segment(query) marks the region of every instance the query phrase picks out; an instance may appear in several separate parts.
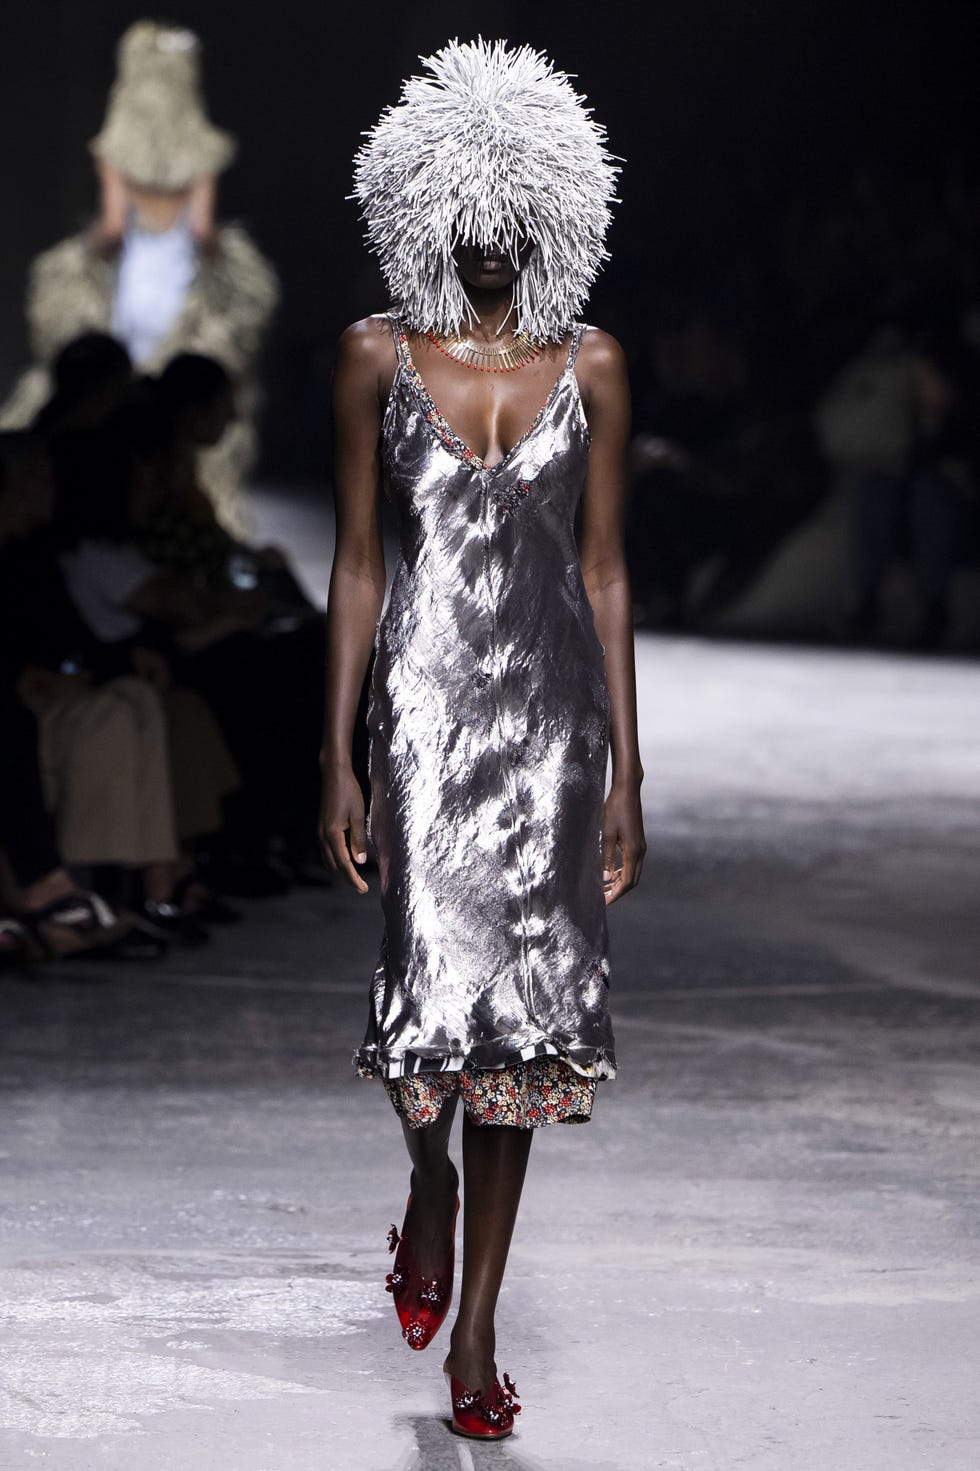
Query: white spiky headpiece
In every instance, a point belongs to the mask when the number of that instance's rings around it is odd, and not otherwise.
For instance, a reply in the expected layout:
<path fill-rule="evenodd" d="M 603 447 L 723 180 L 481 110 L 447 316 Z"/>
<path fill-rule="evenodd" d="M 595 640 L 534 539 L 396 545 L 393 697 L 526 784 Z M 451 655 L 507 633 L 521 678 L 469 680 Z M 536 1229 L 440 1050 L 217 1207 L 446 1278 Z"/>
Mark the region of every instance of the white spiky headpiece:
<path fill-rule="evenodd" d="M 523 238 L 537 247 L 515 283 L 516 326 L 538 341 L 560 341 L 582 308 L 603 260 L 618 167 L 605 147 L 606 137 L 563 72 L 558 72 L 541 52 L 480 39 L 468 44 L 451 43 L 422 61 L 428 73 L 405 81 L 398 105 L 387 108 L 355 158 L 355 198 L 361 206 L 370 247 L 377 255 L 395 305 L 412 329 L 451 333 L 474 316 L 453 260 L 453 250 L 461 242 L 501 246 L 514 258 Z"/>

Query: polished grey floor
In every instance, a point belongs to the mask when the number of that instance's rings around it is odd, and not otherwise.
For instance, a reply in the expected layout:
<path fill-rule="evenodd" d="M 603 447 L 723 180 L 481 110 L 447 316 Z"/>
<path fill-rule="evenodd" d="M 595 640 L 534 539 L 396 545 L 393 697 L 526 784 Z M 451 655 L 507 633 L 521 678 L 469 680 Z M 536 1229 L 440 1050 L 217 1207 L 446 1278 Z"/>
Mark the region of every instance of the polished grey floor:
<path fill-rule="evenodd" d="M 408 1175 L 396 1122 L 381 1089 L 350 1075 L 378 933 L 376 898 L 313 890 L 249 907 L 246 924 L 201 953 L 101 975 L 80 966 L 30 982 L 3 982 L 0 1083 L 0 1466 L 68 1471 L 354 1471 L 502 1467 L 517 1471 L 742 1471 L 975 1471 L 980 1464 L 978 1194 L 980 1128 L 978 922 L 980 672 L 970 665 L 641 638 L 639 649 L 650 856 L 642 887 L 611 912 L 621 1077 L 602 1091 L 592 1124 L 539 1135 L 500 1313 L 499 1363 L 517 1379 L 526 1409 L 511 1443 L 474 1447 L 448 1434 L 440 1345 L 419 1356 L 403 1347 L 384 1288 L 386 1228 L 403 1210 Z"/>

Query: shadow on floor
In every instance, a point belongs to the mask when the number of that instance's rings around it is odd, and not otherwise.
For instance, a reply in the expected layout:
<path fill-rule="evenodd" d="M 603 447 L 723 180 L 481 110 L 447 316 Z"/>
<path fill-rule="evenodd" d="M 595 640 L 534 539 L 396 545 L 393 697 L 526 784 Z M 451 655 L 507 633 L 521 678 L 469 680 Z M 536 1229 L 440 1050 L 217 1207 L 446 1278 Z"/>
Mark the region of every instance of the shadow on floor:
<path fill-rule="evenodd" d="M 592 1460 L 570 1461 L 563 1455 L 560 1461 L 547 1461 L 525 1455 L 520 1447 L 520 1430 L 503 1441 L 484 1445 L 452 1433 L 449 1415 L 398 1416 L 393 1424 L 414 1439 L 415 1447 L 399 1465 L 396 1471 L 483 1471 L 493 1467 L 514 1471 L 616 1471 L 614 1464 Z"/>

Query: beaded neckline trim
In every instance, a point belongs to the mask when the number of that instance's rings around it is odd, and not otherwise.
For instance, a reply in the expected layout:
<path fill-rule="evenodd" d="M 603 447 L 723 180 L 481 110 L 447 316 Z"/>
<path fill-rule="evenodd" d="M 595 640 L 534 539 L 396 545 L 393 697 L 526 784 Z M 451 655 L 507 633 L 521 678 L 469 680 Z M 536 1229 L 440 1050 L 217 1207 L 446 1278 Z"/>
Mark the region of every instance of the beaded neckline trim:
<path fill-rule="evenodd" d="M 574 364 L 577 342 L 574 330 L 565 366 L 531 424 L 502 459 L 489 466 L 477 455 L 453 429 L 438 408 L 412 358 L 404 326 L 399 322 L 396 332 L 401 360 L 424 413 L 425 419 L 436 436 L 451 453 L 473 469 L 491 474 L 496 472 L 508 463 L 516 453 L 538 429 L 550 409 Z"/>

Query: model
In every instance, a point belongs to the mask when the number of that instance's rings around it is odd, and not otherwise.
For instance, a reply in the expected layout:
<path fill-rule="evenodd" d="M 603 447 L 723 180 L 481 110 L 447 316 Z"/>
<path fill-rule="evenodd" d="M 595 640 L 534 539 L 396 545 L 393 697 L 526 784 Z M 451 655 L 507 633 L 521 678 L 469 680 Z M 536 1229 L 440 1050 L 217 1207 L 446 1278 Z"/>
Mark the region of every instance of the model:
<path fill-rule="evenodd" d="M 337 547 L 331 581 L 322 835 L 329 864 L 363 894 L 368 830 L 350 753 L 358 696 L 372 651 L 370 836 L 377 852 L 385 930 L 358 1070 L 381 1078 L 402 1121 L 413 1169 L 405 1225 L 389 1235 L 395 1257 L 388 1283 L 408 1346 L 423 1350 L 443 1323 L 451 1300 L 458 1177 L 448 1155 L 454 1110 L 463 1097 L 464 1251 L 461 1298 L 446 1361 L 455 1431 L 487 1440 L 509 1435 L 518 1407 L 513 1383 L 495 1367 L 494 1315 L 535 1126 L 588 1120 L 598 1080 L 614 1077 L 605 907 L 636 885 L 644 853 L 630 603 L 621 534 L 629 408 L 624 356 L 612 337 L 575 321 L 601 263 L 617 173 L 601 133 L 564 76 L 533 50 L 480 42 L 443 48 L 383 116 L 356 159 L 356 190 L 395 308 L 355 324 L 342 336 L 335 382 Z M 380 482 L 400 513 L 401 555 L 384 617 L 385 572 L 377 506 Z M 605 794 L 610 741 L 613 779 Z"/>
<path fill-rule="evenodd" d="M 27 314 L 36 365 L 25 373 L 0 413 L 3 428 L 28 425 L 50 394 L 49 365 L 64 346 L 86 331 L 110 332 L 123 342 L 138 369 L 156 375 L 177 353 L 190 351 L 216 357 L 235 382 L 237 415 L 219 444 L 201 454 L 200 475 L 224 523 L 235 532 L 243 526 L 239 487 L 254 462 L 257 443 L 255 424 L 261 400 L 257 377 L 260 352 L 279 293 L 274 271 L 241 225 L 215 223 L 216 177 L 234 158 L 235 140 L 212 125 L 205 110 L 200 78 L 200 44 L 195 34 L 181 27 L 144 20 L 129 26 L 118 44 L 118 69 L 101 131 L 90 145 L 100 184 L 100 212 L 89 228 L 43 251 L 31 265 Z"/>

